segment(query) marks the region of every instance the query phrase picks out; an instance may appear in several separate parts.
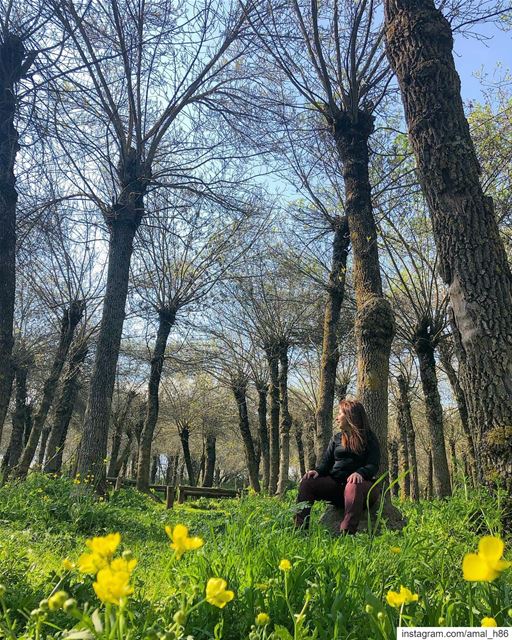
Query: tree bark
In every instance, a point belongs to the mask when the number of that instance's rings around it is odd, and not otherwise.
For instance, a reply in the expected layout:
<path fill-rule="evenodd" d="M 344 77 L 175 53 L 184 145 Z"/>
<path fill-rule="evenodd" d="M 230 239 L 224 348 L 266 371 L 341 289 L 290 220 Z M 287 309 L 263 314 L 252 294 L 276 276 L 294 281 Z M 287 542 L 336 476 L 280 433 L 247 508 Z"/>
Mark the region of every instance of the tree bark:
<path fill-rule="evenodd" d="M 393 439 L 389 441 L 389 455 L 390 459 L 389 464 L 389 481 L 391 486 L 391 492 L 394 497 L 398 497 L 399 493 L 399 488 L 398 483 L 395 482 L 398 477 L 399 470 L 398 451 L 398 445 L 397 441 Z"/>
<path fill-rule="evenodd" d="M 196 481 L 192 459 L 189 446 L 189 440 L 190 432 L 188 427 L 184 425 L 179 431 L 179 435 L 182 446 L 184 459 L 184 463 L 186 467 L 190 486 L 195 486 L 195 479 Z"/>
<path fill-rule="evenodd" d="M 369 138 L 374 129 L 373 116 L 359 109 L 356 116 L 340 111 L 333 120 L 334 134 L 341 162 L 345 189 L 345 209 L 348 220 L 353 257 L 354 284 L 357 310 L 355 328 L 357 355 L 357 396 L 366 409 L 371 427 L 375 432 L 383 452 L 387 449 L 388 411 L 388 382 L 390 350 L 394 332 L 394 319 L 390 303 L 383 297 L 377 241 L 377 230 L 373 214 L 369 176 Z M 387 472 L 387 457 L 382 455 L 382 464 L 379 473 Z"/>
<path fill-rule="evenodd" d="M 450 475 L 448 466 L 444 434 L 443 411 L 438 386 L 434 353 L 434 346 L 428 333 L 428 325 L 418 327 L 414 346 L 419 363 L 420 376 L 425 402 L 426 414 L 429 431 L 433 460 L 434 478 L 434 485 L 436 497 L 443 497 L 451 495 Z"/>
<path fill-rule="evenodd" d="M 26 365 L 22 364 L 16 365 L 15 384 L 15 407 L 12 416 L 12 421 L 11 434 L 7 451 L 2 466 L 4 474 L 4 480 L 6 480 L 10 471 L 18 462 L 23 449 L 23 439 L 27 415 L 27 382 L 28 370 Z"/>
<path fill-rule="evenodd" d="M 253 490 L 259 493 L 260 489 L 258 474 L 258 469 L 255 456 L 255 450 L 250 427 L 246 399 L 247 385 L 245 381 L 235 380 L 232 384 L 232 390 L 238 407 L 239 419 L 239 427 L 244 447 L 246 462 L 248 470 L 250 485 Z"/>
<path fill-rule="evenodd" d="M 333 410 L 336 382 L 336 374 L 339 358 L 339 350 L 337 336 L 337 330 L 344 296 L 347 258 L 350 243 L 347 217 L 338 219 L 335 229 L 332 247 L 332 261 L 327 290 L 328 295 L 324 314 L 323 337 L 318 398 L 316 413 L 316 431 L 317 461 L 320 461 L 329 443 L 333 430 Z"/>
<path fill-rule="evenodd" d="M 420 499 L 418 468 L 414 424 L 413 425 L 409 393 L 409 386 L 407 381 L 403 375 L 398 376 L 399 394 L 399 409 L 405 428 L 407 444 L 411 482 L 410 483 L 410 497 L 414 502 Z"/>
<path fill-rule="evenodd" d="M 159 322 L 156 340 L 151 362 L 151 367 L 148 388 L 147 411 L 141 436 L 137 473 L 137 489 L 146 493 L 149 489 L 149 478 L 152 442 L 158 418 L 159 408 L 159 388 L 163 367 L 168 337 L 175 320 L 176 314 L 174 310 L 162 309 L 159 313 Z"/>
<path fill-rule="evenodd" d="M 448 377 L 457 405 L 463 431 L 467 441 L 467 454 L 470 460 L 471 467 L 476 473 L 478 478 L 482 475 L 478 472 L 479 463 L 477 462 L 478 458 L 476 453 L 474 439 L 470 427 L 467 405 L 464 392 L 458 376 L 452 363 L 452 355 L 450 347 L 446 340 L 442 340 L 439 344 L 439 353 L 442 366 Z"/>
<path fill-rule="evenodd" d="M 62 465 L 62 457 L 70 422 L 72 417 L 79 388 L 79 379 L 82 367 L 88 351 L 87 341 L 81 340 L 74 348 L 69 360 L 68 369 L 62 387 L 61 392 L 56 404 L 54 422 L 49 436 L 46 454 L 46 461 L 44 467 L 44 473 L 60 473 Z"/>
<path fill-rule="evenodd" d="M 264 491 L 267 491 L 269 486 L 270 466 L 270 451 L 267 420 L 267 402 L 268 384 L 257 381 L 256 387 L 258 395 L 258 431 L 260 446 L 261 465 L 262 487 Z"/>
<path fill-rule="evenodd" d="M 152 457 L 152 461 L 150 473 L 150 482 L 151 484 L 155 484 L 159 466 L 158 457 L 158 455 L 153 455 Z M 139 457 L 140 459 L 140 451 L 139 453 Z M 139 464 L 140 464 L 140 460 L 139 459 Z"/>
<path fill-rule="evenodd" d="M 108 430 L 112 397 L 125 314 L 125 308 L 128 289 L 130 265 L 135 235 L 144 214 L 144 195 L 147 183 L 141 176 L 143 171 L 135 150 L 129 149 L 119 168 L 120 185 L 122 190 L 107 219 L 110 228 L 109 251 L 106 290 L 96 351 L 96 356 L 91 377 L 88 401 L 83 428 L 83 433 L 78 454 L 78 471 L 82 477 L 89 475 L 93 477 L 93 484 L 97 492 L 102 493 L 106 492 L 105 473 L 105 460 L 107 456 Z"/>
<path fill-rule="evenodd" d="M 208 487 L 213 487 L 216 459 L 216 436 L 213 434 L 207 434 L 206 439 L 206 461 L 204 478 L 203 482 L 203 486 Z"/>
<path fill-rule="evenodd" d="M 427 478 L 426 495 L 427 499 L 432 499 L 434 496 L 434 470 L 433 455 L 431 450 L 429 450 L 428 455 L 428 471 Z"/>
<path fill-rule="evenodd" d="M 14 342 L 13 329 L 15 294 L 16 215 L 18 195 L 14 170 L 17 153 L 19 149 L 18 134 L 15 124 L 17 101 L 16 84 L 28 70 L 30 65 L 22 38 L 5 30 L 0 45 L 0 444 L 1 444 L 4 421 L 7 414 L 15 371 L 12 356 Z"/>
<path fill-rule="evenodd" d="M 280 415 L 279 392 L 279 369 L 278 350 L 275 344 L 264 345 L 269 368 L 270 380 L 270 468 L 268 488 L 268 493 L 272 495 L 276 494 L 279 474 L 279 431 Z"/>
<path fill-rule="evenodd" d="M 289 412 L 288 391 L 288 366 L 289 368 L 288 353 L 289 345 L 287 341 L 282 341 L 279 346 L 279 381 L 280 403 L 279 445 L 279 475 L 277 491 L 280 496 L 284 496 L 288 487 L 289 473 L 290 449 L 290 432 L 292 420 Z"/>
<path fill-rule="evenodd" d="M 84 301 L 73 301 L 65 312 L 61 322 L 61 329 L 59 342 L 49 376 L 44 383 L 42 399 L 32 423 L 31 432 L 19 462 L 12 472 L 15 478 L 25 478 L 28 472 L 38 445 L 39 439 L 57 390 L 58 383 L 76 328 L 82 317 L 84 309 Z"/>
<path fill-rule="evenodd" d="M 494 212 L 493 200 L 484 195 L 480 180 L 481 172 L 465 115 L 460 90 L 460 82 L 453 59 L 453 39 L 449 23 L 431 0 L 385 0 L 387 53 L 399 82 L 411 142 L 415 155 L 422 188 L 430 210 L 439 259 L 439 272 L 448 289 L 459 342 L 462 347 L 462 369 L 471 431 L 476 437 L 477 458 L 481 461 L 485 481 L 501 483 L 512 496 L 512 313 L 512 276 Z"/>
<path fill-rule="evenodd" d="M 402 477 L 399 483 L 400 491 L 400 496 L 403 501 L 410 498 L 411 477 L 410 476 L 411 472 L 408 447 L 405 417 L 403 414 L 403 406 L 399 399 L 397 410 L 398 445 L 398 457 L 399 475 Z"/>
<path fill-rule="evenodd" d="M 302 435 L 303 435 L 302 425 L 297 421 L 293 421 L 294 427 L 294 432 L 297 449 L 299 464 L 300 476 L 303 477 L 306 472 L 304 447 Z"/>

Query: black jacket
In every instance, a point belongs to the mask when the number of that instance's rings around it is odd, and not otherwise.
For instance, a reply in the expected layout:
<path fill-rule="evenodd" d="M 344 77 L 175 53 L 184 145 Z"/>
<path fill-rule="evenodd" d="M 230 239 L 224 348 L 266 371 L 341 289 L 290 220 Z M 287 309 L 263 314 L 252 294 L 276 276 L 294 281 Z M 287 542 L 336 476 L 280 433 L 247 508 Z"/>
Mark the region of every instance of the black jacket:
<path fill-rule="evenodd" d="M 331 439 L 327 449 L 320 464 L 316 468 L 320 476 L 328 476 L 345 481 L 353 472 L 357 472 L 366 480 L 372 479 L 377 473 L 380 461 L 380 447 L 377 438 L 373 432 L 369 430 L 366 447 L 361 454 L 357 454 L 342 446 L 341 439 L 341 433 L 339 430 Z"/>

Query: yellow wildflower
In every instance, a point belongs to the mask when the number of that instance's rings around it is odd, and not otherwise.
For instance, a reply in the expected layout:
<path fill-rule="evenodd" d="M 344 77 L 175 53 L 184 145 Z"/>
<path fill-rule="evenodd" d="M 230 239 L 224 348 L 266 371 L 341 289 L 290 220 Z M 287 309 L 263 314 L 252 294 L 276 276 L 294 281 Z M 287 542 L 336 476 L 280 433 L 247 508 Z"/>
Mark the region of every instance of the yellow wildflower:
<path fill-rule="evenodd" d="M 136 560 L 132 560 L 128 561 L 123 558 L 117 558 L 109 565 L 99 571 L 96 580 L 92 585 L 97 596 L 102 602 L 111 604 L 120 605 L 121 601 L 133 593 L 133 588 L 129 583 L 131 573 L 136 564 Z"/>
<path fill-rule="evenodd" d="M 397 546 L 391 546 L 390 549 L 391 552 L 395 554 L 397 554 L 401 553 L 401 548 Z"/>
<path fill-rule="evenodd" d="M 270 617 L 267 613 L 261 612 L 256 617 L 255 621 L 257 626 L 263 626 L 267 625 L 270 621 Z"/>
<path fill-rule="evenodd" d="M 481 626 L 484 627 L 497 627 L 497 623 L 495 619 L 491 617 L 484 617 L 481 622 Z"/>
<path fill-rule="evenodd" d="M 512 563 L 501 559 L 504 549 L 504 543 L 500 538 L 492 536 L 485 536 L 479 540 L 478 554 L 470 553 L 464 556 L 462 567 L 464 579 L 468 581 L 492 581 L 505 569 L 511 566 Z"/>
<path fill-rule="evenodd" d="M 282 559 L 279 564 L 279 569 L 284 572 L 287 572 L 291 570 L 292 566 L 291 562 L 290 561 L 286 559 Z"/>
<path fill-rule="evenodd" d="M 74 568 L 74 564 L 67 558 L 65 558 L 62 563 L 62 567 L 66 570 L 68 571 L 73 569 Z"/>
<path fill-rule="evenodd" d="M 400 592 L 397 592 L 390 590 L 386 596 L 386 600 L 389 605 L 393 607 L 399 608 L 403 605 L 418 601 L 418 594 L 413 594 L 410 590 L 400 585 Z"/>
<path fill-rule="evenodd" d="M 121 541 L 121 536 L 118 532 L 100 537 L 95 537 L 86 541 L 86 545 L 92 552 L 102 557 L 107 558 L 112 557 Z"/>
<path fill-rule="evenodd" d="M 219 608 L 223 608 L 226 604 L 234 598 L 234 592 L 226 589 L 227 583 L 223 578 L 210 578 L 206 587 L 206 601 Z"/>
<path fill-rule="evenodd" d="M 97 554 L 93 553 L 84 553 L 79 556 L 77 564 L 79 571 L 86 574 L 95 574 L 102 569 L 108 565 L 107 559 Z"/>
<path fill-rule="evenodd" d="M 95 537 L 86 541 L 86 545 L 90 549 L 92 553 L 85 553 L 80 556 L 78 560 L 78 567 L 80 572 L 90 574 L 95 574 L 100 570 L 106 567 L 115 552 L 121 541 L 121 536 L 118 532 L 100 537 Z"/>
<path fill-rule="evenodd" d="M 172 541 L 171 548 L 174 549 L 178 559 L 186 552 L 197 549 L 204 545 L 204 541 L 199 537 L 189 537 L 188 533 L 188 529 L 185 525 L 179 524 L 172 529 L 169 525 L 165 527 L 166 534 Z"/>

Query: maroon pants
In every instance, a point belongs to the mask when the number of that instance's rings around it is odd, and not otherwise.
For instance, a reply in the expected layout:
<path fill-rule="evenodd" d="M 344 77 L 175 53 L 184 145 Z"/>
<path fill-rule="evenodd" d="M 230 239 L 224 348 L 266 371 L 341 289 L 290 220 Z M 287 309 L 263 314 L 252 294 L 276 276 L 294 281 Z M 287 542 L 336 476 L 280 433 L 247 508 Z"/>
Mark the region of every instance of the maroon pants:
<path fill-rule="evenodd" d="M 308 527 L 311 506 L 315 501 L 322 500 L 328 501 L 339 507 L 344 507 L 344 518 L 340 525 L 340 532 L 356 533 L 362 513 L 367 503 L 367 497 L 373 482 L 365 480 L 361 483 L 345 483 L 344 481 L 335 479 L 330 476 L 303 479 L 299 485 L 298 502 L 309 502 L 310 506 L 304 508 L 296 514 L 296 525 Z M 369 505 L 372 506 L 376 502 L 379 493 L 378 487 L 374 487 L 369 496 Z"/>

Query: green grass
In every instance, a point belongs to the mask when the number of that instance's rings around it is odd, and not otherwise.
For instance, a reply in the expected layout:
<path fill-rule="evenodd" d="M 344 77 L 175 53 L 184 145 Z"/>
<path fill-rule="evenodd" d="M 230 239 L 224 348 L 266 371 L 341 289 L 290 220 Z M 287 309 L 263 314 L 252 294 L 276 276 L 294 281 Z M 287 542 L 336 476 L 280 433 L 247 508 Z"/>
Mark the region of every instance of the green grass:
<path fill-rule="evenodd" d="M 499 510 L 495 500 L 483 491 L 470 493 L 460 488 L 451 499 L 402 505 L 409 522 L 401 533 L 385 531 L 374 537 L 362 533 L 354 537 L 332 538 L 316 521 L 322 507 L 316 506 L 309 535 L 292 530 L 295 491 L 284 501 L 256 496 L 235 500 L 202 500 L 179 505 L 169 511 L 154 501 L 131 490 L 121 491 L 105 503 L 88 496 L 74 497 L 72 482 L 33 474 L 24 484 L 7 485 L 0 490 L 0 583 L 6 586 L 5 604 L 19 621 L 15 637 L 36 638 L 33 622 L 27 625 L 26 616 L 58 584 L 82 604 L 98 605 L 89 577 L 61 569 L 65 556 L 74 562 L 84 550 L 87 537 L 118 531 L 122 534 L 122 549 L 131 551 L 138 560 L 135 576 L 135 592 L 129 604 L 130 637 L 181 637 L 170 630 L 175 611 L 201 599 L 209 577 L 223 577 L 236 597 L 222 610 L 203 602 L 189 616 L 182 637 L 193 636 L 196 640 L 219 637 L 222 620 L 222 638 L 288 638 L 286 629 L 298 638 L 361 639 L 393 637 L 399 612 L 385 604 L 386 593 L 403 585 L 419 595 L 418 603 L 404 607 L 402 623 L 438 627 L 440 617 L 453 626 L 480 625 L 481 618 L 492 615 L 501 626 L 512 625 L 512 570 L 507 570 L 493 583 L 468 583 L 462 578 L 461 564 L 464 553 L 476 551 L 481 535 L 499 535 Z M 205 545 L 174 562 L 164 526 L 185 523 L 192 534 L 203 537 Z M 250 630 L 259 611 L 268 613 L 272 621 L 268 627 Z M 302 630 L 294 627 L 291 613 L 298 613 L 309 598 Z M 286 575 L 288 598 L 284 588 L 285 575 L 277 568 L 282 558 L 290 559 L 293 569 Z M 47 617 L 59 626 L 73 625 L 61 610 Z M 41 637 L 59 637 L 59 632 L 44 624 L 38 632 Z M 390 547 L 400 547 L 400 553 L 393 553 Z"/>

